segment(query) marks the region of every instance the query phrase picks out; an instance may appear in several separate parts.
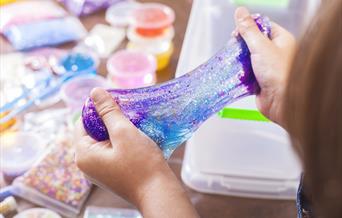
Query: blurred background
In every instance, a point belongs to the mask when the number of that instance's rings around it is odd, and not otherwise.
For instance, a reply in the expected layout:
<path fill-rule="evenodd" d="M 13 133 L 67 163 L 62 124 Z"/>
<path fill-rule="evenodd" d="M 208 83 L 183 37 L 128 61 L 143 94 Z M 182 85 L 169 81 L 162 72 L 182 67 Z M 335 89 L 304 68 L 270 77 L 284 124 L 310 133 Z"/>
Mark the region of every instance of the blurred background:
<path fill-rule="evenodd" d="M 284 26 L 299 39 L 319 4 L 318 0 L 159 0 L 154 1 L 144 0 L 0 0 L 0 171 L 0 217 L 140 217 L 139 212 L 130 204 L 119 197 L 92 185 L 77 168 L 73 161 L 73 149 L 71 141 L 71 133 L 81 113 L 81 108 L 91 89 L 95 87 L 128 89 L 149 86 L 167 81 L 190 71 L 208 59 L 227 42 L 234 27 L 233 14 L 237 6 L 246 6 L 253 12 L 262 13 Z M 184 187 L 201 217 L 296 217 L 295 199 L 301 168 L 290 146 L 286 132 L 271 122 L 249 119 L 246 114 L 257 113 L 253 96 L 228 107 L 205 123 L 188 143 L 179 147 L 168 161 L 178 178 L 184 182 Z M 237 110 L 246 116 L 232 116 L 231 112 Z"/>

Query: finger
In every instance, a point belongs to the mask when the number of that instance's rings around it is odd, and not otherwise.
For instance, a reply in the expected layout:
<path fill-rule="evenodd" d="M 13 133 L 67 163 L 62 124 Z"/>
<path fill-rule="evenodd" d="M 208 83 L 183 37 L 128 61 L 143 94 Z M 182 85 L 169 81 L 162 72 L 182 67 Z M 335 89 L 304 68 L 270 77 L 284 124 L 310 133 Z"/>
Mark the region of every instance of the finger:
<path fill-rule="evenodd" d="M 261 50 L 270 43 L 270 41 L 259 29 L 257 25 L 247 9 L 243 7 L 240 7 L 236 9 L 235 14 L 235 20 L 238 32 L 239 32 L 242 37 L 245 41 L 251 53 L 256 53 Z"/>
<path fill-rule="evenodd" d="M 76 123 L 75 126 L 75 131 L 78 137 L 86 136 L 87 134 L 84 128 L 81 118 L 79 118 Z"/>
<path fill-rule="evenodd" d="M 289 40 L 293 41 L 294 43 L 295 39 L 294 36 L 284 28 L 278 24 L 274 22 L 271 23 L 272 28 L 271 31 L 271 40 L 279 47 L 287 47 L 288 45 Z"/>
<path fill-rule="evenodd" d="M 118 129 L 118 125 L 124 123 L 129 123 L 129 121 L 124 115 L 121 111 L 119 106 L 116 103 L 110 94 L 106 91 L 100 88 L 96 88 L 92 90 L 90 95 L 94 103 L 96 109 L 99 115 L 102 119 L 108 131 L 111 140 L 115 133 L 115 136 Z"/>

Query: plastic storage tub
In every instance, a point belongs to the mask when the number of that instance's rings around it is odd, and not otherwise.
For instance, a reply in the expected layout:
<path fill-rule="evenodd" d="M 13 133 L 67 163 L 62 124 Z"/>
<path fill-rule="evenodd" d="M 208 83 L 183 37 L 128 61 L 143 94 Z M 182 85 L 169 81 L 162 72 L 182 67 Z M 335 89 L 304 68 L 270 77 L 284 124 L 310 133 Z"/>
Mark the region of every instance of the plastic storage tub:
<path fill-rule="evenodd" d="M 233 119 L 223 119 L 218 116 L 214 116 L 204 123 L 187 143 L 181 175 L 184 183 L 195 190 L 203 192 L 248 197 L 283 199 L 295 199 L 297 188 L 301 172 L 301 166 L 293 151 L 287 134 L 282 128 L 270 122 L 262 122 Z M 211 57 L 229 38 L 231 33 L 235 28 L 233 16 L 237 4 L 246 1 L 210 0 L 194 0 L 192 9 L 176 75 L 180 76 L 191 70 Z M 262 13 L 291 31 L 297 36 L 301 35 L 302 26 L 307 22 L 309 10 L 312 11 L 314 1 L 303 1 L 290 0 L 271 6 L 263 1 L 248 1 L 256 4 L 246 5 L 253 12 Z M 228 106 L 232 108 L 256 110 L 255 97 L 249 97 Z"/>

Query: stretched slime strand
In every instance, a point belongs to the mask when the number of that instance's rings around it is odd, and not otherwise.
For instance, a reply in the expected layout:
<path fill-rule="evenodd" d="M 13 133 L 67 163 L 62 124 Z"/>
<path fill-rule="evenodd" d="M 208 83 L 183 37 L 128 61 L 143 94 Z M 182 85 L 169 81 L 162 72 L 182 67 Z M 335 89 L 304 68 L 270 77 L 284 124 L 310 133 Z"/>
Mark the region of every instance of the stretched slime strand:
<path fill-rule="evenodd" d="M 255 94 L 260 90 L 256 80 L 251 64 L 250 53 L 246 44 L 240 35 L 230 39 L 228 43 L 211 58 L 206 62 L 190 72 L 180 77 L 158 85 L 143 88 L 122 90 L 118 89 L 108 90 L 111 94 L 123 112 L 135 126 L 156 142 L 163 151 L 165 158 L 169 158 L 173 151 L 182 143 L 191 137 L 192 133 L 197 130 L 200 125 L 211 116 L 219 111 L 225 106 L 243 97 Z M 93 138 L 99 141 L 107 140 L 109 137 L 106 127 L 96 111 L 95 107 L 92 100 L 88 98 L 85 103 L 82 113 L 83 123 L 86 131 Z M 268 18 L 256 14 L 254 18 L 260 30 L 266 35 L 270 37 L 271 26 Z"/>

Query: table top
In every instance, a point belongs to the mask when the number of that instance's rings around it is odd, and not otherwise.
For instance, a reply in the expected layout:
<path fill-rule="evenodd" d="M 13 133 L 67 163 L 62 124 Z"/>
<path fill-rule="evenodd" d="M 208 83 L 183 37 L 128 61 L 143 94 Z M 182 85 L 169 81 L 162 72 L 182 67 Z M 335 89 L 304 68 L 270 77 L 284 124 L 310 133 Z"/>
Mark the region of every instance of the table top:
<path fill-rule="evenodd" d="M 283 218 L 296 217 L 295 201 L 275 200 L 253 199 L 200 193 L 192 190 L 183 184 L 186 191 L 193 204 L 201 217 L 220 218 L 224 217 L 255 218 L 263 218 L 272 217 Z M 176 34 L 174 39 L 175 49 L 170 65 L 165 69 L 158 73 L 158 82 L 166 81 L 174 77 L 181 48 L 191 8 L 192 0 L 158 0 L 158 2 L 164 3 L 172 7 L 176 13 L 175 29 Z M 134 208 L 131 204 L 114 194 L 96 187 L 92 191 L 89 198 L 86 203 L 86 206 L 94 206 L 124 208 Z M 181 182 L 180 174 L 184 151 L 184 144 L 173 153 L 169 161 L 171 167 Z M 106 23 L 104 19 L 104 11 L 91 15 L 80 19 L 85 26 L 89 31 L 96 23 Z M 0 38 L 0 53 L 7 53 L 13 51 L 10 45 L 2 38 Z M 24 200 L 18 199 L 19 211 L 36 206 Z M 105 75 L 106 73 L 105 60 L 102 60 L 99 69 L 100 74 Z M 69 43 L 60 47 L 70 49 L 75 44 Z M 83 217 L 84 207 L 79 217 Z M 0 180 L 1 187 L 5 184 Z M 147 2 L 147 0 L 142 0 L 142 2 Z"/>

